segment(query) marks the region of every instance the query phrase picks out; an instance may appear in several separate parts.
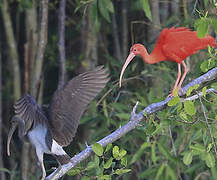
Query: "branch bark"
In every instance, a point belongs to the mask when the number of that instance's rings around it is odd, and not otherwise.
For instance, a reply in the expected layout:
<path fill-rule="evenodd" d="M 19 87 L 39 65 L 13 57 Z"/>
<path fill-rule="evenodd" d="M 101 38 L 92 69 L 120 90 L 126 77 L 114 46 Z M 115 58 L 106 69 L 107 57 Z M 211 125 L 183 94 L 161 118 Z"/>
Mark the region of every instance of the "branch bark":
<path fill-rule="evenodd" d="M 59 40 L 58 44 L 59 54 L 59 77 L 58 88 L 64 87 L 63 86 L 65 82 L 66 72 L 65 65 L 66 67 L 65 56 L 65 42 L 64 38 L 65 26 L 65 14 L 66 0 L 61 0 L 60 3 L 58 19 L 58 26 Z"/>
<path fill-rule="evenodd" d="M 167 97 L 166 99 L 160 102 L 154 103 L 148 106 L 142 111 L 137 114 L 136 115 L 136 110 L 138 103 L 138 101 L 136 104 L 133 109 L 130 120 L 127 124 L 123 126 L 104 138 L 97 142 L 98 143 L 102 145 L 104 147 L 110 143 L 114 142 L 115 141 L 123 136 L 130 131 L 136 128 L 142 120 L 146 119 L 143 115 L 144 113 L 148 115 L 149 115 L 158 111 L 161 110 L 167 106 L 167 103 L 174 97 Z M 71 162 L 62 166 L 62 168 L 59 172 L 55 174 L 56 170 L 45 179 L 50 180 L 58 179 L 68 172 L 67 171 L 74 167 L 79 163 L 88 157 L 93 153 L 91 146 L 88 146 L 87 148 L 72 158 L 72 164 Z M 180 91 L 179 95 L 185 95 L 188 89 L 193 86 L 197 84 L 201 85 L 206 82 L 215 79 L 217 75 L 217 67 L 216 67 L 199 77 L 189 83 L 184 87 L 182 88 L 182 92 Z M 207 93 L 213 92 L 217 91 L 211 88 L 207 90 Z M 198 98 L 203 94 L 198 94 L 197 98 Z M 194 98 L 196 98 L 195 95 Z"/>

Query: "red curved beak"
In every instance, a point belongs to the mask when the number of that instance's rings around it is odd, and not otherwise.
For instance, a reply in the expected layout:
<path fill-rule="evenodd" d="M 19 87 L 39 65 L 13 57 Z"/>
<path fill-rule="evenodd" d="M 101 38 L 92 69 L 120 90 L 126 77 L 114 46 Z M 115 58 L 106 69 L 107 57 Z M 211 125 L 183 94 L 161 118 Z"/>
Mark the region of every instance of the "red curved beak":
<path fill-rule="evenodd" d="M 119 87 L 121 87 L 121 83 L 123 74 L 128 65 L 133 59 L 135 56 L 136 55 L 132 52 L 131 51 L 127 58 L 124 65 L 123 65 L 120 76 L 119 83 Z"/>

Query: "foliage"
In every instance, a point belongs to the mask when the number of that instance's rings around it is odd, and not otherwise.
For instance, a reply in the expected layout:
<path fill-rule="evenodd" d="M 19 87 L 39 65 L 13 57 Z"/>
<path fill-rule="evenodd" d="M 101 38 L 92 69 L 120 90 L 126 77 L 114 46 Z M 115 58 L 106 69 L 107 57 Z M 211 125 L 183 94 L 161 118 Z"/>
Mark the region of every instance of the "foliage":
<path fill-rule="evenodd" d="M 100 144 L 96 143 L 92 145 L 92 148 L 95 154 L 92 161 L 91 161 L 87 164 L 85 168 L 80 167 L 76 167 L 76 168 L 71 170 L 66 173 L 70 176 L 74 176 L 78 174 L 84 174 L 86 175 L 81 178 L 84 179 L 90 179 L 94 177 L 94 175 L 96 179 L 105 180 L 109 180 L 116 177 L 117 176 L 121 176 L 131 171 L 131 169 L 127 169 L 127 155 L 126 157 L 127 151 L 123 149 L 119 149 L 119 147 L 115 145 L 110 144 L 104 149 Z"/>
<path fill-rule="evenodd" d="M 216 151 L 217 129 L 217 94 L 206 95 L 206 89 L 212 87 L 217 90 L 217 84 L 216 80 L 209 82 L 202 87 L 196 85 L 188 90 L 186 97 L 178 97 L 178 91 L 165 109 L 149 116 L 144 114 L 145 120 L 134 130 L 127 134 L 119 140 L 105 148 L 95 142 L 108 135 L 129 121 L 131 111 L 136 102 L 139 101 L 138 112 L 150 104 L 163 100 L 168 94 L 177 73 L 176 64 L 169 62 L 162 62 L 155 65 L 147 65 L 138 59 L 131 63 L 124 75 L 123 88 L 118 88 L 119 75 L 125 56 L 122 52 L 122 47 L 131 45 L 130 36 L 127 44 L 123 44 L 122 36 L 124 27 L 130 28 L 130 24 L 133 20 L 144 21 L 142 25 L 136 24 L 134 35 L 137 41 L 145 44 L 149 51 L 153 49 L 158 34 L 150 41 L 150 31 L 156 30 L 155 26 L 156 14 L 152 14 L 151 1 L 143 0 L 127 1 L 127 17 L 123 17 L 123 0 L 118 1 L 112 0 L 69 0 L 66 9 L 67 14 L 66 23 L 66 63 L 69 79 L 83 70 L 82 64 L 87 44 L 87 30 L 93 29 L 98 40 L 97 50 L 98 64 L 104 64 L 108 69 L 111 75 L 111 81 L 98 98 L 92 101 L 81 120 L 77 135 L 71 145 L 65 149 L 69 154 L 73 155 L 84 149 L 86 140 L 91 145 L 95 155 L 69 171 L 64 179 L 70 179 L 74 176 L 80 176 L 82 180 L 89 179 L 113 179 L 119 177 L 123 179 L 177 179 L 181 177 L 188 179 L 217 179 Z M 159 18 L 161 21 L 161 27 L 182 26 L 190 27 L 197 31 L 199 38 L 209 34 L 216 37 L 217 29 L 216 14 L 212 13 L 216 7 L 213 1 L 188 1 L 187 7 L 188 17 L 184 17 L 183 12 L 185 8 L 180 0 L 178 15 L 172 12 L 173 1 L 169 1 L 169 9 L 159 8 Z M 48 42 L 43 70 L 43 103 L 48 104 L 54 91 L 57 86 L 58 56 L 57 43 L 58 45 L 57 21 L 58 1 L 50 1 L 49 17 Z M 12 115 L 11 109 L 14 101 L 11 94 L 12 85 L 11 64 L 8 57 L 4 32 L 1 27 L 0 32 L 0 40 L 3 65 L 3 111 L 4 130 L 2 135 L 6 138 L 9 124 L 8 120 Z M 22 18 L 25 16 L 25 12 L 33 6 L 32 1 L 24 0 L 10 0 L 10 10 L 16 35 L 20 59 L 21 77 L 24 73 L 24 46 L 26 39 Z M 191 56 L 187 62 L 191 69 L 187 76 L 185 83 L 199 76 L 217 65 L 217 50 L 209 46 L 208 49 Z M 0 168 L 0 170 L 12 175 L 20 176 L 20 163 L 15 170 L 13 163 L 20 161 L 21 143 L 16 139 L 13 143 L 13 155 L 11 162 L 5 164 L 6 168 Z M 118 39 L 123 59 L 118 59 L 115 55 L 116 48 L 114 44 L 114 17 L 116 18 Z M 201 99 L 184 101 L 184 98 L 189 98 L 200 91 L 204 93 Z M 50 157 L 45 157 L 46 170 L 56 165 Z M 87 17 L 91 19 L 91 29 L 84 29 L 89 23 Z M 128 25 L 123 25 L 123 18 L 127 18 Z M 158 3 L 161 8 L 167 1 Z M 166 13 L 167 15 L 166 21 L 161 20 Z M 7 161 L 11 159 L 4 157 Z M 36 9 L 41 8 L 37 5 Z"/>

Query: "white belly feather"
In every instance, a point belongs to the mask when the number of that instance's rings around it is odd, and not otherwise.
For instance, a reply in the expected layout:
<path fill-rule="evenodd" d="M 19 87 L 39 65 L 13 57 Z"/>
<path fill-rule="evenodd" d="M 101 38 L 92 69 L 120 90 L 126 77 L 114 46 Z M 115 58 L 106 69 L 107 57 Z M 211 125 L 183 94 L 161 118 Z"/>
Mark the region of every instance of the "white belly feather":
<path fill-rule="evenodd" d="M 52 141 L 51 152 L 49 149 L 47 145 L 46 144 L 45 139 L 47 132 L 47 128 L 41 125 L 37 125 L 35 128 L 28 132 L 28 136 L 30 140 L 30 141 L 35 147 L 35 148 L 44 153 L 51 154 L 61 155 L 65 155 L 66 153 L 60 145 L 53 139 Z"/>

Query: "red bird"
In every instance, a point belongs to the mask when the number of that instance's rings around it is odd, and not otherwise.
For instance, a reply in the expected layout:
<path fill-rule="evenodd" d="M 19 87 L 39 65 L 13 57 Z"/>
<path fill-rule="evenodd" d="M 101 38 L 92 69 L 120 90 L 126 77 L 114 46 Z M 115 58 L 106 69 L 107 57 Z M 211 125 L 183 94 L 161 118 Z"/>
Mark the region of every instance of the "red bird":
<path fill-rule="evenodd" d="M 207 34 L 204 38 L 198 38 L 198 37 L 195 31 L 191 31 L 190 29 L 183 27 L 176 28 L 172 27 L 173 28 L 165 28 L 161 33 L 157 41 L 154 49 L 150 55 L 142 44 L 135 44 L 131 47 L 130 52 L 127 58 L 123 67 L 120 76 L 119 85 L 121 88 L 121 82 L 123 74 L 125 70 L 128 65 L 133 59 L 137 55 L 141 56 L 144 61 L 149 64 L 153 64 L 157 63 L 161 61 L 175 61 L 178 65 L 178 72 L 176 81 L 174 86 L 172 90 L 172 96 L 176 88 L 181 89 L 182 82 L 183 82 L 186 75 L 189 70 L 183 60 L 189 56 L 195 53 L 199 50 L 204 49 L 209 45 L 213 47 L 217 47 L 217 43 L 213 37 Z M 181 63 L 184 68 L 184 72 L 181 77 Z"/>

